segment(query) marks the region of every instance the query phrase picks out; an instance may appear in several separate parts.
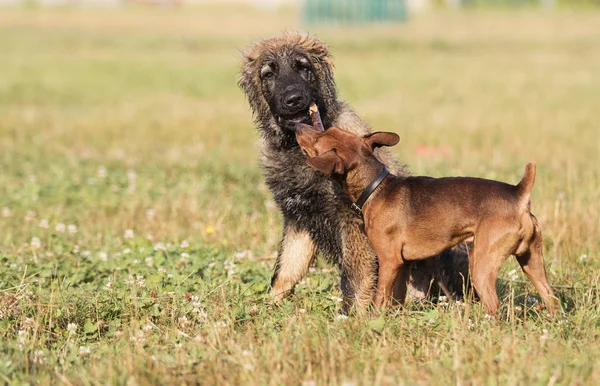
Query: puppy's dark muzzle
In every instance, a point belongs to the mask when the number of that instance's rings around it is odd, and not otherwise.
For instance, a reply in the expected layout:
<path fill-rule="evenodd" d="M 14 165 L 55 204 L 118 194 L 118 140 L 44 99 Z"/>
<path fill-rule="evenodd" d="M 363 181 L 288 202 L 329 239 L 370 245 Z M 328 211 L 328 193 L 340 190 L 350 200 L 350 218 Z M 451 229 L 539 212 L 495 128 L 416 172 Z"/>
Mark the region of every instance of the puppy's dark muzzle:
<path fill-rule="evenodd" d="M 297 86 L 289 86 L 282 94 L 280 100 L 281 112 L 283 116 L 298 116 L 298 114 L 306 113 L 309 107 L 311 100 L 309 93 L 305 90 Z"/>

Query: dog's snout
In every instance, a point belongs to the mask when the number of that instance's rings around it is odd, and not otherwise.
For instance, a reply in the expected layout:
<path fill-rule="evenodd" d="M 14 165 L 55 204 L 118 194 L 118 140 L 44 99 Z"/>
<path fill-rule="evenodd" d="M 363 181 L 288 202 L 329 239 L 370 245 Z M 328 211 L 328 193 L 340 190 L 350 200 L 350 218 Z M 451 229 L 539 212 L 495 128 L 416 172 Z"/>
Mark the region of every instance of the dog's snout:
<path fill-rule="evenodd" d="M 307 99 L 301 92 L 297 91 L 295 91 L 288 93 L 284 98 L 284 103 L 286 107 L 292 110 L 303 108 L 307 103 Z"/>

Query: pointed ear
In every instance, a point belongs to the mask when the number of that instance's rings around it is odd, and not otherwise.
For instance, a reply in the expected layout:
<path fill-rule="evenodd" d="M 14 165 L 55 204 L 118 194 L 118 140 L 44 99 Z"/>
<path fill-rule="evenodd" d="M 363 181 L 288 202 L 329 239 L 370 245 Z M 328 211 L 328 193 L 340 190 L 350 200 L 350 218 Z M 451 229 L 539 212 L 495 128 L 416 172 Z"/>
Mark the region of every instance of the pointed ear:
<path fill-rule="evenodd" d="M 336 154 L 334 150 L 331 150 L 319 156 L 312 158 L 307 159 L 307 164 L 317 171 L 319 171 L 327 176 L 331 176 L 333 174 L 343 174 L 344 172 L 343 163 L 340 157 Z"/>
<path fill-rule="evenodd" d="M 375 133 L 368 134 L 363 137 L 364 141 L 368 145 L 373 149 L 383 146 L 393 146 L 397 144 L 400 139 L 398 135 L 394 133 L 390 132 L 373 132 Z"/>

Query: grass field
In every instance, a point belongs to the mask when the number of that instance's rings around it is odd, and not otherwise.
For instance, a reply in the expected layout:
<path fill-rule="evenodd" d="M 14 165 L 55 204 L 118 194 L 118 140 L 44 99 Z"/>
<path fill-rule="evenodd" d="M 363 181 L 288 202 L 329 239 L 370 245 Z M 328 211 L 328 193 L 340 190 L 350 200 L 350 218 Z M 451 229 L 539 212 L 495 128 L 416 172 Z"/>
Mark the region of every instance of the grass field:
<path fill-rule="evenodd" d="M 148 9 L 104 10 L 1 10 L 0 24 L 0 383 L 79 384 L 364 384 L 591 385 L 600 383 L 600 297 L 598 293 L 600 258 L 600 12 L 479 11 L 468 13 L 435 13 L 418 17 L 404 26 L 355 29 L 314 29 L 333 49 L 340 92 L 374 128 L 397 131 L 403 140 L 394 150 L 415 174 L 480 176 L 517 183 L 527 161 L 539 163 L 533 205 L 544 232 L 544 252 L 551 283 L 556 285 L 566 311 L 554 321 L 536 310 L 537 295 L 512 260 L 502 270 L 499 286 L 503 306 L 500 318 L 489 320 L 478 303 L 409 303 L 404 309 L 369 318 L 340 317 L 339 271 L 319 261 L 291 299 L 276 307 L 265 297 L 281 229 L 281 219 L 261 176 L 251 114 L 237 83 L 238 48 L 300 25 L 291 9 L 273 10 L 208 6 L 191 10 Z"/>

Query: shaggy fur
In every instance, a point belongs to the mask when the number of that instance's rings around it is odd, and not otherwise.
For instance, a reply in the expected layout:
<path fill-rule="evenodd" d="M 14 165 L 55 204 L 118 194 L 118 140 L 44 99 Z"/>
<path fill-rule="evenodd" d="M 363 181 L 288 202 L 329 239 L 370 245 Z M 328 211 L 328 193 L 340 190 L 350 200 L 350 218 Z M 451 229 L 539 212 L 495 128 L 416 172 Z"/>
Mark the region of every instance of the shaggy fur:
<path fill-rule="evenodd" d="M 326 46 L 316 38 L 302 33 L 292 32 L 254 44 L 243 52 L 239 86 L 244 90 L 254 114 L 255 123 L 260 133 L 261 164 L 266 181 L 283 215 L 284 231 L 272 280 L 271 293 L 276 300 L 283 299 L 305 275 L 317 252 L 321 252 L 327 260 L 338 265 L 341 271 L 341 288 L 347 305 L 354 299 L 359 309 L 363 309 L 371 302 L 376 281 L 377 260 L 366 237 L 362 220 L 350 207 L 351 202 L 339 186 L 307 165 L 305 156 L 297 144 L 293 127 L 294 120 L 286 122 L 281 105 L 286 103 L 291 88 L 297 91 L 304 84 L 302 91 L 317 103 L 325 128 L 334 126 L 362 135 L 369 133 L 369 127 L 348 105 L 338 99 L 333 76 L 333 64 Z M 461 294 L 468 267 L 467 256 L 463 247 L 445 252 L 444 265 L 435 265 L 435 259 L 421 263 L 413 268 L 409 296 L 422 297 L 428 295 L 434 277 L 445 277 L 443 288 L 450 292 Z M 408 170 L 386 149 L 378 149 L 375 155 L 395 174 L 406 175 Z M 290 114 L 296 113 L 294 104 Z M 307 115 L 303 122 L 309 122 Z"/>

